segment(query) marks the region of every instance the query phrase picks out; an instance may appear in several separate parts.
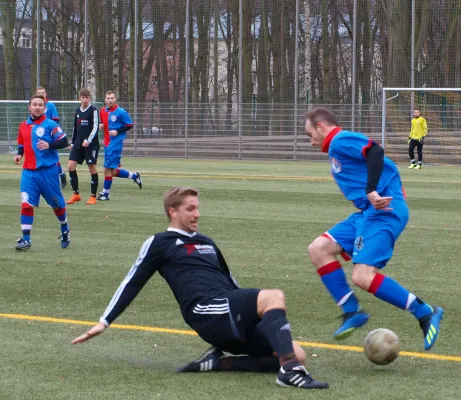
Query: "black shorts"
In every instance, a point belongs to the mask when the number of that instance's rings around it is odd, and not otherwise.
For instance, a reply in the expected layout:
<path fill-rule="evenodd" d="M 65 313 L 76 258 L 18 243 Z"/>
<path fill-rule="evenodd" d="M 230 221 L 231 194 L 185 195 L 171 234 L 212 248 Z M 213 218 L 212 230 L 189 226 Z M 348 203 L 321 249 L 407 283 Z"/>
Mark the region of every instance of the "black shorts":
<path fill-rule="evenodd" d="M 85 160 L 87 165 L 93 165 L 97 164 L 97 161 L 99 149 L 90 146 L 88 147 L 81 147 L 77 148 L 73 147 L 70 152 L 69 159 L 70 161 L 74 161 L 81 165 Z"/>
<path fill-rule="evenodd" d="M 237 289 L 228 292 L 217 298 L 198 303 L 191 312 L 187 321 L 203 340 L 214 346 L 226 352 L 234 354 L 244 354 L 254 356 L 272 356 L 274 352 L 267 339 L 258 328 L 260 319 L 257 313 L 257 300 L 260 290 L 258 289 Z"/>

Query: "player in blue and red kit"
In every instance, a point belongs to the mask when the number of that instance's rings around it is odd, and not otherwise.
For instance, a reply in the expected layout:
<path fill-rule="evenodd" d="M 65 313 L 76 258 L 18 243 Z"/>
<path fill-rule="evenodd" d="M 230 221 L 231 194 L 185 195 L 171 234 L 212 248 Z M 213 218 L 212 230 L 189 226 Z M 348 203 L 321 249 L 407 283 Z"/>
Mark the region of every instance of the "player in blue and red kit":
<path fill-rule="evenodd" d="M 116 97 L 114 91 L 107 91 L 105 97 L 105 107 L 100 109 L 100 121 L 99 130 L 104 129 L 104 181 L 103 192 L 99 192 L 98 200 L 105 201 L 109 200 L 113 177 L 126 178 L 132 179 L 142 190 L 142 182 L 140 172 L 130 172 L 119 168 L 121 164 L 121 159 L 123 148 L 123 142 L 126 136 L 126 132 L 130 130 L 133 126 L 131 118 L 127 112 L 116 104 Z"/>
<path fill-rule="evenodd" d="M 46 118 L 44 114 L 45 108 L 45 99 L 39 95 L 34 95 L 29 102 L 30 117 L 20 124 L 18 132 L 18 152 L 14 159 L 15 164 L 19 165 L 24 157 L 23 168 L 20 187 L 21 193 L 21 226 L 23 237 L 17 241 L 16 250 L 27 250 L 31 248 L 31 230 L 34 218 L 34 207 L 39 207 L 40 194 L 52 208 L 61 225 L 61 248 L 67 248 L 70 243 L 70 234 L 67 220 L 65 202 L 60 189 L 57 164 L 58 158 L 57 150 L 68 146 L 68 141 L 65 134 L 56 122 Z"/>
<path fill-rule="evenodd" d="M 41 95 L 45 100 L 45 113 L 44 113 L 47 118 L 52 120 L 59 124 L 59 115 L 56 107 L 54 103 L 48 101 L 46 89 L 43 87 L 38 87 L 36 91 L 36 95 Z M 61 181 L 61 187 L 64 188 L 67 186 L 67 182 L 66 175 L 62 168 L 61 164 L 58 158 L 57 168 L 58 166 L 58 171 Z"/>
<path fill-rule="evenodd" d="M 325 108 L 316 108 L 308 113 L 305 128 L 313 146 L 319 146 L 329 157 L 333 177 L 345 197 L 353 203 L 360 211 L 353 214 L 313 241 L 308 248 L 309 255 L 322 281 L 336 302 L 344 310 L 343 323 L 334 335 L 336 339 L 343 339 L 368 321 L 369 315 L 361 310 L 357 298 L 347 283 L 346 276 L 337 258 L 340 254 L 347 260 L 351 258 L 353 263 L 352 282 L 376 297 L 414 315 L 419 322 L 424 335 L 424 346 L 427 351 L 434 345 L 438 337 L 444 310 L 436 306 L 432 307 L 395 281 L 380 272 L 392 256 L 395 242 L 404 229 L 409 219 L 409 211 L 407 206 L 399 172 L 394 162 L 384 156 L 384 151 L 381 146 L 362 134 L 342 130 L 338 125 L 335 115 Z"/>

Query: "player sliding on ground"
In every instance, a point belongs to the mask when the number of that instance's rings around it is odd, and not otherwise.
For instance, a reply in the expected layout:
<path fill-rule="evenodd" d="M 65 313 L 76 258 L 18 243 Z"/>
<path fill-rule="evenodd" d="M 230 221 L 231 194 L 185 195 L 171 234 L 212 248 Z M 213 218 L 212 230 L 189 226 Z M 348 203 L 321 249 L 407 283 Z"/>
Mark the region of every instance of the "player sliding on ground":
<path fill-rule="evenodd" d="M 290 325 L 286 317 L 286 305 L 283 291 L 277 290 L 241 289 L 232 276 L 222 254 L 212 239 L 197 232 L 199 209 L 198 191 L 190 188 L 172 188 L 164 195 L 164 209 L 170 223 L 167 231 L 153 235 L 142 245 L 138 258 L 114 295 L 98 324 L 74 340 L 73 344 L 81 343 L 101 333 L 125 310 L 156 271 L 168 282 L 179 304 L 184 319 L 198 334 L 203 340 L 214 346 L 199 359 L 179 369 L 178 372 L 223 371 L 278 371 L 277 383 L 282 386 L 291 386 L 308 389 L 312 388 L 323 389 L 329 384 L 314 380 L 304 367 L 306 355 L 303 349 L 292 340 Z M 223 351 L 239 355 L 246 353 L 247 357 L 223 357 Z"/>
<path fill-rule="evenodd" d="M 348 336 L 356 329 L 367 323 L 369 315 L 361 310 L 357 298 L 347 283 L 346 276 L 337 258 L 341 253 L 346 260 L 351 258 L 353 263 L 352 282 L 382 300 L 404 310 L 408 310 L 418 320 L 424 335 L 424 346 L 427 351 L 434 345 L 438 337 L 444 310 L 436 306 L 432 307 L 392 279 L 380 273 L 392 256 L 394 245 L 409 220 L 409 213 L 399 173 L 395 164 L 385 156 L 382 147 L 362 134 L 345 131 L 340 128 L 334 113 L 324 108 L 315 108 L 307 114 L 305 128 L 313 146 L 320 146 L 322 151 L 328 154 L 333 176 L 341 191 L 360 211 L 353 214 L 313 241 L 308 248 L 309 255 L 322 281 L 336 302 L 344 310 L 343 323 L 334 334 L 336 339 L 342 339 Z"/>

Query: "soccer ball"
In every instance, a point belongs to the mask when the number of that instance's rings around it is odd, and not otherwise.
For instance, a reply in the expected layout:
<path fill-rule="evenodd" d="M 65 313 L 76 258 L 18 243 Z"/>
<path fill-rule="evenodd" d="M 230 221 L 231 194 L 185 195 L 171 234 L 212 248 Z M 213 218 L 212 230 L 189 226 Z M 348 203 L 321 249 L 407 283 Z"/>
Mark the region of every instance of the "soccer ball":
<path fill-rule="evenodd" d="M 364 352 L 367 358 L 373 363 L 380 365 L 386 365 L 394 361 L 398 356 L 400 349 L 399 337 L 392 331 L 388 329 L 381 328 L 372 331 L 368 333 L 364 340 Z"/>

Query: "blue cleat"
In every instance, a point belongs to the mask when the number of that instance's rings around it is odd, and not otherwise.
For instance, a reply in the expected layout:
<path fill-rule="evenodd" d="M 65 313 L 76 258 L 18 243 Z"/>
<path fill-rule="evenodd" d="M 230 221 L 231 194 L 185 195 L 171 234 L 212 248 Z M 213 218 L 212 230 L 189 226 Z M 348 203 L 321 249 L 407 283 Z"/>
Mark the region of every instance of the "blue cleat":
<path fill-rule="evenodd" d="M 177 369 L 177 372 L 203 372 L 214 371 L 219 370 L 219 360 L 223 355 L 222 351 L 215 347 L 210 347 L 201 357 L 196 360 L 191 362 L 184 366 Z"/>
<path fill-rule="evenodd" d="M 70 244 L 71 241 L 70 236 L 70 231 L 64 231 L 60 237 L 61 241 L 61 246 L 63 249 L 67 248 Z"/>
<path fill-rule="evenodd" d="M 420 326 L 423 332 L 424 336 L 424 344 L 425 350 L 430 350 L 435 343 L 438 337 L 440 329 L 441 320 L 443 319 L 444 311 L 441 307 L 435 306 L 431 315 L 426 316 L 419 319 Z"/>
<path fill-rule="evenodd" d="M 31 242 L 22 238 L 17 240 L 17 243 L 15 247 L 17 251 L 28 250 L 31 248 Z"/>
<path fill-rule="evenodd" d="M 334 338 L 337 340 L 342 340 L 348 337 L 352 334 L 355 329 L 359 328 L 367 323 L 370 315 L 362 311 L 357 312 L 348 312 L 343 314 L 343 323 L 340 327 L 334 334 Z"/>

